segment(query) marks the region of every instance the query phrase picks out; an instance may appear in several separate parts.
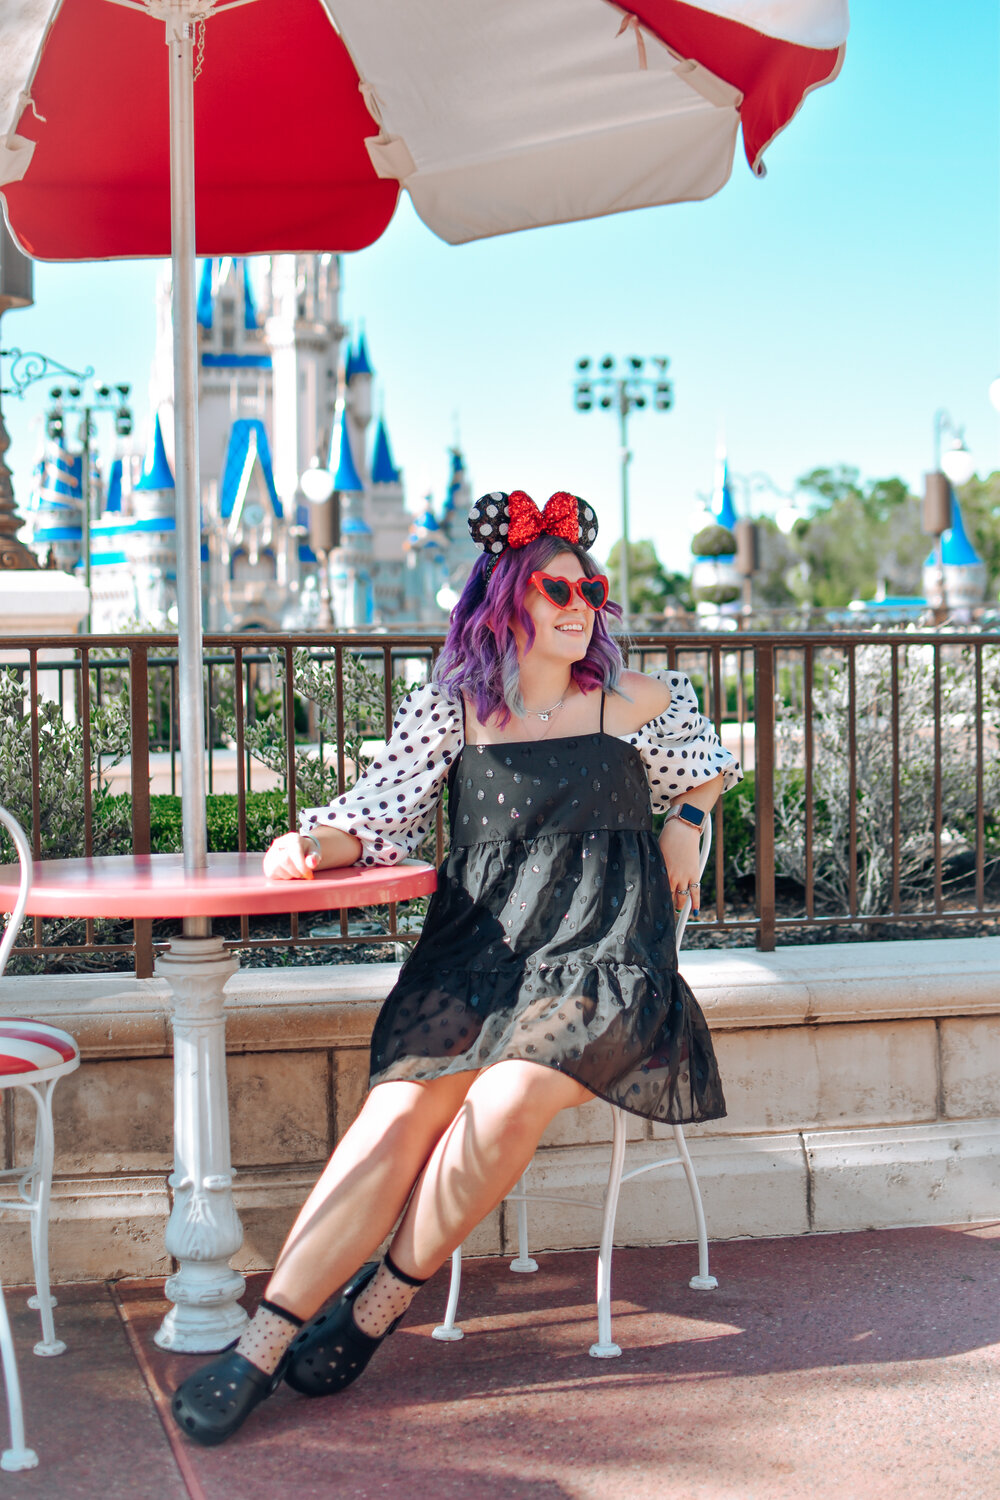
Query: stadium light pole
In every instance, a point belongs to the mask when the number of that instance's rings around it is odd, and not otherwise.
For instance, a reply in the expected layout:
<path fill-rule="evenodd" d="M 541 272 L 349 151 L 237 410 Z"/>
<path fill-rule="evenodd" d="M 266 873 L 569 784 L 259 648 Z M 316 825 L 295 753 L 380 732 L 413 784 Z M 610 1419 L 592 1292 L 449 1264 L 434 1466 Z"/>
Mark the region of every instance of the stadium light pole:
<path fill-rule="evenodd" d="M 51 403 L 46 420 L 46 434 L 51 441 L 63 444 L 65 437 L 65 422 L 68 415 L 80 416 L 79 439 L 82 448 L 81 485 L 82 546 L 85 584 L 88 591 L 88 612 L 84 623 L 87 633 L 91 631 L 91 564 L 90 535 L 92 518 L 91 473 L 91 440 L 94 435 L 93 417 L 99 413 L 113 413 L 116 436 L 125 437 L 132 435 L 133 415 L 128 403 L 130 384 L 122 383 L 115 386 L 99 383 L 88 396 L 82 385 L 53 386 L 49 393 Z"/>
<path fill-rule="evenodd" d="M 587 413 L 595 409 L 617 412 L 619 421 L 620 453 L 620 478 L 622 517 L 621 576 L 622 627 L 627 633 L 630 619 L 629 534 L 629 468 L 633 456 L 628 443 L 628 420 L 633 411 L 648 407 L 657 412 L 669 412 L 673 404 L 673 385 L 666 375 L 670 360 L 663 356 L 651 356 L 648 361 L 653 373 L 645 373 L 647 360 L 636 355 L 628 356 L 618 367 L 613 356 L 606 355 L 598 362 L 584 355 L 577 360 L 574 399 L 576 411 Z"/>

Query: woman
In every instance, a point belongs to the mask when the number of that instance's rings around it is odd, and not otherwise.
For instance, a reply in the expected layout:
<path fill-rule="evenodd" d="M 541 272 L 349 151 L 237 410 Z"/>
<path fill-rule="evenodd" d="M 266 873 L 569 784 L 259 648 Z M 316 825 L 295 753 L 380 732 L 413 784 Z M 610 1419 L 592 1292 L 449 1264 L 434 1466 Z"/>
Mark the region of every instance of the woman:
<path fill-rule="evenodd" d="M 404 700 L 385 751 L 347 795 L 303 815 L 301 832 L 280 836 L 265 855 L 265 872 L 274 879 L 308 878 L 316 868 L 397 862 L 428 832 L 447 781 L 452 842 L 419 940 L 380 1014 L 371 1043 L 371 1091 L 292 1228 L 257 1314 L 235 1347 L 186 1380 L 174 1397 L 174 1416 L 188 1436 L 206 1445 L 224 1441 L 282 1380 L 310 1396 L 333 1393 L 356 1379 L 423 1283 L 518 1181 L 555 1114 L 598 1096 L 646 1118 L 674 1122 L 711 1119 L 726 1113 L 711 1043 L 700 1009 L 676 969 L 671 906 L 698 908 L 699 829 L 723 786 L 740 780 L 740 769 L 701 715 L 689 681 L 677 671 L 648 676 L 626 671 L 605 619 L 620 613 L 589 555 L 598 527 L 592 508 L 566 492 L 552 496 L 542 512 L 520 491 L 486 495 L 471 510 L 469 529 L 484 551 L 462 593 L 432 683 Z M 377 1267 L 364 1264 L 396 1225 L 389 1251 Z M 654 809 L 668 813 L 658 844 L 651 827 Z M 330 1311 L 316 1313 L 339 1288 L 344 1289 Z"/>

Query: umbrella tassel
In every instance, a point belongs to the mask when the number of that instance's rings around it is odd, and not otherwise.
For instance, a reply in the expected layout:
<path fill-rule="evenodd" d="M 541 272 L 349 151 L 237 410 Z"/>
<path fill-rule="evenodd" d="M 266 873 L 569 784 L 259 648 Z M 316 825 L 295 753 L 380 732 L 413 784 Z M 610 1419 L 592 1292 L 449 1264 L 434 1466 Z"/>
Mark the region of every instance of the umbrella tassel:
<path fill-rule="evenodd" d="M 636 41 L 638 61 L 638 67 L 640 71 L 644 71 L 648 68 L 646 47 L 639 20 L 634 13 L 629 13 L 623 16 L 619 29 L 616 36 L 621 37 L 629 28 L 633 31 Z"/>

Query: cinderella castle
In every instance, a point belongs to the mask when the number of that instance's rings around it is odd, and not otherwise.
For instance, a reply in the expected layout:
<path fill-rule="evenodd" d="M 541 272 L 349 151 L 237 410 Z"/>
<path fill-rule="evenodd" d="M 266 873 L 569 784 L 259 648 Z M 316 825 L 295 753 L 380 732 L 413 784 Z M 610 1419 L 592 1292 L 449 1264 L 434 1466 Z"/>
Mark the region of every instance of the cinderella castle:
<path fill-rule="evenodd" d="M 311 254 L 263 257 L 253 279 L 247 261 L 228 257 L 203 261 L 198 298 L 199 407 L 204 625 L 210 631 L 313 629 L 331 620 L 335 628 L 442 623 L 478 554 L 464 522 L 471 500 L 461 452 L 453 447 L 443 504 L 437 514 L 429 496 L 415 517 L 406 508 L 402 471 L 395 462 L 384 417 L 375 415 L 372 366 L 364 333 L 351 340 L 339 317 L 341 268 L 339 256 Z M 84 477 L 82 457 L 50 444 L 38 464 L 27 512 L 27 539 L 41 560 L 78 574 L 83 571 L 83 506 L 89 493 L 92 627 L 96 633 L 127 628 L 170 629 L 176 622 L 175 488 L 173 471 L 172 338 L 169 280 L 162 280 L 157 292 L 157 337 L 150 389 L 153 418 L 144 455 L 126 453 Z M 311 505 L 306 493 L 323 496 Z"/>

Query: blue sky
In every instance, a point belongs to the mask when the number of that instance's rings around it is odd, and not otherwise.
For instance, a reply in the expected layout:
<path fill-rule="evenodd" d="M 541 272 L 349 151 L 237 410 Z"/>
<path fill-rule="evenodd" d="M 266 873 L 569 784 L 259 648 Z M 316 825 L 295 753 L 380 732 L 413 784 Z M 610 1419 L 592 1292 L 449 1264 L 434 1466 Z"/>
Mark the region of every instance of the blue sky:
<path fill-rule="evenodd" d="M 668 564 L 684 566 L 698 494 L 711 488 L 716 436 L 723 429 L 735 473 L 766 472 L 782 490 L 813 466 L 849 462 L 871 478 L 899 473 L 917 488 L 932 459 L 933 412 L 943 406 L 963 426 L 981 474 L 1000 467 L 1000 420 L 986 393 L 1000 367 L 1000 24 L 994 0 L 963 0 L 953 9 L 931 0 L 856 0 L 844 71 L 833 84 L 815 93 L 767 155 L 767 179 L 753 180 L 739 147 L 732 180 L 715 199 L 451 248 L 434 239 L 403 201 L 382 242 L 344 260 L 344 316 L 355 328 L 363 321 L 397 462 L 404 467 L 410 509 L 430 490 L 441 499 L 456 422 L 476 490 L 524 488 L 541 500 L 558 488 L 589 497 L 603 522 L 598 553 L 619 534 L 617 423 L 608 413 L 575 414 L 571 398 L 578 355 L 667 354 L 676 394 L 673 412 L 633 418 L 633 537 L 651 536 Z M 36 268 L 36 308 L 3 318 L 4 344 L 41 349 L 71 365 L 93 364 L 103 379 L 132 381 L 142 418 L 153 342 L 155 262 Z M 16 488 L 26 489 L 45 387 L 23 402 L 5 401 Z"/>

